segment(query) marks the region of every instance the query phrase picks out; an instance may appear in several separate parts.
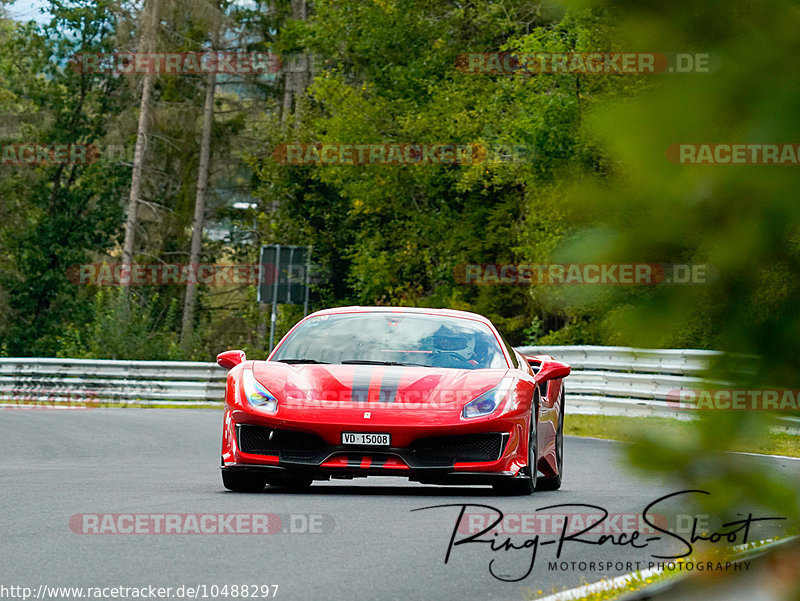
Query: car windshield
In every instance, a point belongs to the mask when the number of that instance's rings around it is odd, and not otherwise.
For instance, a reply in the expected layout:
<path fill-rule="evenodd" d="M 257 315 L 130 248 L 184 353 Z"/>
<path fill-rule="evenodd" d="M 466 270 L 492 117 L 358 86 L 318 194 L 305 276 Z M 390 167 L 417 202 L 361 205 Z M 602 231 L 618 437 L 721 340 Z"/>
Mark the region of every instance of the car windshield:
<path fill-rule="evenodd" d="M 507 368 L 508 365 L 497 338 L 488 326 L 480 322 L 456 317 L 401 313 L 375 312 L 365 313 L 333 314 L 314 316 L 301 323 L 281 344 L 271 360 L 291 363 L 301 363 L 414 365 L 462 369 Z"/>

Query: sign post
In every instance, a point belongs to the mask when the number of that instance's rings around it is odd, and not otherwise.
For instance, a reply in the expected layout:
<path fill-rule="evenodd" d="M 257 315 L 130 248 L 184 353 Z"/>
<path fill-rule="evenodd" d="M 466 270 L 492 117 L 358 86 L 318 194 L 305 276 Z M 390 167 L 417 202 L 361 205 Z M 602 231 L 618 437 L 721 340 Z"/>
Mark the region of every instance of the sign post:
<path fill-rule="evenodd" d="M 311 258 L 312 247 L 274 244 L 276 245 L 262 245 L 260 255 L 260 274 L 257 298 L 258 303 L 271 303 L 269 351 L 274 348 L 274 338 L 277 319 L 277 307 L 279 303 L 304 305 L 304 316 L 308 314 Z"/>

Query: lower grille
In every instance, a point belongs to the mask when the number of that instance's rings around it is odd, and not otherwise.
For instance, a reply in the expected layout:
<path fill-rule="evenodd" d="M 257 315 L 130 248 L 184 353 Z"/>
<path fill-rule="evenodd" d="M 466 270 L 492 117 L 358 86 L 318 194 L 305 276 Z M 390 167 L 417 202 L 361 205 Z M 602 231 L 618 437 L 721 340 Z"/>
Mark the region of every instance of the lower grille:
<path fill-rule="evenodd" d="M 508 433 L 481 433 L 476 434 L 430 437 L 415 440 L 407 449 L 397 449 L 396 453 L 410 468 L 452 468 L 453 464 L 464 462 L 492 462 L 499 459 L 508 440 Z M 375 454 L 339 446 L 329 447 L 320 436 L 308 433 L 240 423 L 237 427 L 237 437 L 239 449 L 247 454 L 279 456 L 280 461 L 318 465 L 333 451 L 343 452 L 347 457 L 354 455 Z M 383 462 L 378 458 L 374 467 Z M 360 457 L 357 463 L 361 463 Z"/>
<path fill-rule="evenodd" d="M 310 460 L 319 454 L 326 446 L 322 438 L 313 434 L 244 424 L 239 424 L 237 428 L 238 444 L 242 452 L 260 455 L 273 455 L 278 454 L 282 460 L 291 461 L 297 461 Z"/>
<path fill-rule="evenodd" d="M 451 465 L 457 462 L 491 462 L 499 459 L 505 445 L 506 435 L 501 433 L 487 433 L 464 435 L 424 438 L 413 442 L 409 449 L 413 457 L 419 464 L 431 466 L 436 465 Z"/>

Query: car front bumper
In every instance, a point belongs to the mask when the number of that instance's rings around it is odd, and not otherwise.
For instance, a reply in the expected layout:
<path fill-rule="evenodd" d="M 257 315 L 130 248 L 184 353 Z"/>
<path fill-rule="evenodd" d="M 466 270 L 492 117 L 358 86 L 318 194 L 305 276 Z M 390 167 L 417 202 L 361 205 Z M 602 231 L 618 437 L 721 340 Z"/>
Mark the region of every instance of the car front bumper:
<path fill-rule="evenodd" d="M 406 477 L 418 482 L 459 484 L 488 483 L 499 478 L 524 477 L 527 472 L 527 434 L 529 426 L 526 413 L 504 414 L 497 418 L 451 424 L 392 424 L 346 425 L 320 422 L 291 422 L 227 407 L 223 435 L 222 470 L 259 472 L 269 479 L 300 478 L 322 480 L 333 478 L 352 478 L 378 475 Z M 351 431 L 383 432 L 391 434 L 392 444 L 388 447 L 349 446 L 341 444 L 342 433 Z"/>

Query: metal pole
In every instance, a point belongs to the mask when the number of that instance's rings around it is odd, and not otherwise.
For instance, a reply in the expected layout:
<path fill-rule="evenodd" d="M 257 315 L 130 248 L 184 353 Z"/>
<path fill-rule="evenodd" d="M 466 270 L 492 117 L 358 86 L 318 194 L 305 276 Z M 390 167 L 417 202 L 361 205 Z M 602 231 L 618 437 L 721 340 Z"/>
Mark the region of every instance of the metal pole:
<path fill-rule="evenodd" d="M 280 262 L 280 256 L 281 246 L 278 244 L 276 245 L 273 287 L 273 293 L 271 313 L 270 338 L 269 343 L 269 352 L 271 353 L 274 347 L 274 341 L 275 329 L 277 318 L 278 288 L 280 280 L 280 274 L 279 270 Z"/>
<path fill-rule="evenodd" d="M 311 254 L 313 247 L 309 246 L 307 249 L 307 256 L 305 278 L 305 286 L 304 309 L 304 317 L 307 316 L 309 308 L 309 297 L 310 275 L 311 258 Z"/>
<path fill-rule="evenodd" d="M 287 263 L 287 280 L 286 303 L 289 304 L 294 304 L 291 294 L 292 290 L 292 279 L 293 275 L 291 272 L 294 267 L 294 263 L 293 262 L 295 246 L 289 246 L 289 259 Z"/>

